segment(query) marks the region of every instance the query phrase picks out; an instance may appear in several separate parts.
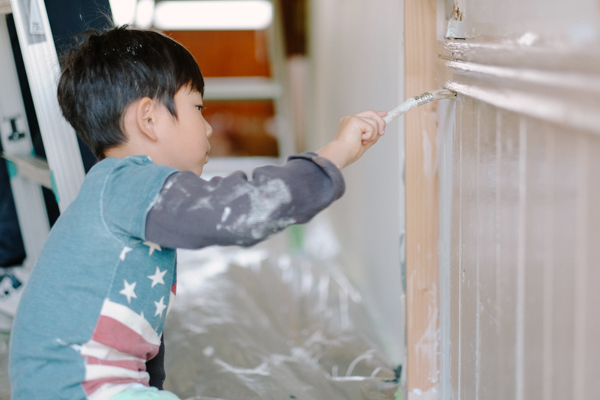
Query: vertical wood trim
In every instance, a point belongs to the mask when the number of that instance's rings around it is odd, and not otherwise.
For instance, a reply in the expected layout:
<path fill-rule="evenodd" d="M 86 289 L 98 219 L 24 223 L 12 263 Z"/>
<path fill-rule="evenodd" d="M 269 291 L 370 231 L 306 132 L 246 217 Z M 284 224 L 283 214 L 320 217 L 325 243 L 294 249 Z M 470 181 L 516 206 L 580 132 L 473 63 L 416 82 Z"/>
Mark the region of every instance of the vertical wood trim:
<path fill-rule="evenodd" d="M 409 112 L 405 118 L 406 134 L 406 215 L 407 237 L 407 374 L 409 399 L 425 398 L 430 399 L 437 398 L 439 377 L 439 328 L 438 239 L 439 235 L 438 180 L 436 146 L 437 104 L 433 102 Z M 436 58 L 436 0 L 405 0 L 405 93 L 408 98 L 436 88 L 434 67 Z"/>
<path fill-rule="evenodd" d="M 516 359 L 515 366 L 516 400 L 525 400 L 525 327 L 526 287 L 527 247 L 527 184 L 527 131 L 528 127 L 524 118 L 520 116 L 518 129 L 519 141 L 519 189 L 518 212 L 518 221 L 517 233 L 518 237 L 517 272 L 517 291 L 516 295 L 517 299 L 516 318 Z"/>
<path fill-rule="evenodd" d="M 580 135 L 577 140 L 577 172 L 576 217 L 577 246 L 574 259 L 575 263 L 575 285 L 576 289 L 574 301 L 574 333 L 573 337 L 574 345 L 573 392 L 574 399 L 586 399 L 586 386 L 591 386 L 589 382 L 585 382 L 586 372 L 586 356 L 588 342 L 586 342 L 586 321 L 593 312 L 588 310 L 587 295 L 586 291 L 588 256 L 589 217 L 588 213 L 589 189 L 589 181 L 588 174 L 591 169 L 589 158 L 591 144 L 586 136 Z"/>
<path fill-rule="evenodd" d="M 544 212 L 545 227 L 544 244 L 543 250 L 544 254 L 544 263 L 543 318 L 543 387 L 542 398 L 547 399 L 551 399 L 553 394 L 552 389 L 552 382 L 554 374 L 553 363 L 553 323 L 554 319 L 555 301 L 559 300 L 554 298 L 553 287 L 555 283 L 554 272 L 555 265 L 554 260 L 555 250 L 553 244 L 553 239 L 556 228 L 553 207 L 555 203 L 555 196 L 553 184 L 553 178 L 554 166 L 556 163 L 556 132 L 549 129 L 546 135 L 546 168 L 548 176 L 548 182 L 545 189 L 545 196 L 546 200 Z"/>

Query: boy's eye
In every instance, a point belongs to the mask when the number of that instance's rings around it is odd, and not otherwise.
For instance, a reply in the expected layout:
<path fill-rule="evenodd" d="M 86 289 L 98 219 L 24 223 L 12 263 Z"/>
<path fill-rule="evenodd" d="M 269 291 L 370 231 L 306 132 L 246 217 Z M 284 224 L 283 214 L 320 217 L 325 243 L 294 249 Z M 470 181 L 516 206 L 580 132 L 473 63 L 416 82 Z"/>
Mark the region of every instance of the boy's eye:
<path fill-rule="evenodd" d="M 202 105 L 197 105 L 196 107 L 198 111 L 201 111 L 206 109 L 206 107 Z"/>

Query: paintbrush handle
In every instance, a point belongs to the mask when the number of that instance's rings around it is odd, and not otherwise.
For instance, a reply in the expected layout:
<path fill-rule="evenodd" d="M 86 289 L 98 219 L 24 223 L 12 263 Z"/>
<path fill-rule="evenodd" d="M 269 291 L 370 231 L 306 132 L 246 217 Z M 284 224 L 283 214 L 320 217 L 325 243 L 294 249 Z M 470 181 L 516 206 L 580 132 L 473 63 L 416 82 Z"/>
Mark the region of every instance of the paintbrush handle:
<path fill-rule="evenodd" d="M 430 92 L 426 92 L 422 94 L 409 99 L 393 110 L 389 111 L 386 117 L 384 117 L 384 121 L 388 124 L 399 117 L 403 115 L 410 110 L 421 105 L 437 100 L 448 98 L 452 98 L 456 97 L 456 93 L 446 89 L 440 90 L 434 90 Z"/>
<path fill-rule="evenodd" d="M 388 124 L 403 115 L 410 110 L 418 106 L 418 104 L 415 98 L 411 98 L 402 103 L 401 105 L 390 111 L 389 110 L 388 114 L 383 118 L 387 125 Z"/>

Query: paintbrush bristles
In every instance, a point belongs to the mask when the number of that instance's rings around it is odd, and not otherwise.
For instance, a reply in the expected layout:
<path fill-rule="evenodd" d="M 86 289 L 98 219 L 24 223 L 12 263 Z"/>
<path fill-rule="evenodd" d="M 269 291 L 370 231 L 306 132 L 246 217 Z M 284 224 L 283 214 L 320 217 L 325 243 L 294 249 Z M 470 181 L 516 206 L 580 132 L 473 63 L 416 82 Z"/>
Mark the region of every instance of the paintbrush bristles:
<path fill-rule="evenodd" d="M 450 90 L 446 89 L 443 89 L 439 90 L 434 90 L 429 92 L 434 96 L 434 100 L 437 100 L 451 98 L 455 98 L 457 94 L 454 92 Z"/>

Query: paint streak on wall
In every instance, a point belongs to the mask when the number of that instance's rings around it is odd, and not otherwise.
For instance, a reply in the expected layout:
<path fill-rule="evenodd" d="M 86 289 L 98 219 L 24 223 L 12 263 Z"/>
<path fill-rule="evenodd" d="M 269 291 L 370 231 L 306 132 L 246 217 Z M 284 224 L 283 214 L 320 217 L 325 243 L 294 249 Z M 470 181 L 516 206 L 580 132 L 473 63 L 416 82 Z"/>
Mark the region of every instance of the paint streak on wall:
<path fill-rule="evenodd" d="M 426 360 L 431 365 L 435 365 L 437 362 L 439 351 L 439 342 L 438 338 L 439 334 L 438 325 L 438 317 L 439 311 L 437 307 L 430 307 L 427 314 L 427 321 L 428 321 L 426 330 L 415 346 L 417 357 L 417 363 L 421 360 Z M 429 382 L 436 386 L 439 380 L 439 371 L 430 370 L 427 378 Z M 431 303 L 433 304 L 438 299 L 437 286 L 436 284 L 428 292 L 432 299 Z"/>
<path fill-rule="evenodd" d="M 453 206 L 451 210 L 450 298 L 451 304 L 449 371 L 451 378 L 450 399 L 528 399 L 535 398 L 554 399 L 570 398 L 593 399 L 600 397 L 599 366 L 600 347 L 596 339 L 600 333 L 600 315 L 590 310 L 599 300 L 600 273 L 594 264 L 600 254 L 600 213 L 595 200 L 600 193 L 600 136 L 559 126 L 501 110 L 470 98 L 459 98 L 453 160 Z"/>
<path fill-rule="evenodd" d="M 463 14 L 467 40 L 448 40 L 439 47 L 438 83 L 458 92 L 454 127 L 447 123 L 441 129 L 444 139 L 442 152 L 443 204 L 440 218 L 442 259 L 440 265 L 442 398 L 451 400 L 466 399 L 600 399 L 600 342 L 600 314 L 591 310 L 600 300 L 600 271 L 596 265 L 600 255 L 600 209 L 597 204 L 600 193 L 600 120 L 599 116 L 600 4 L 595 0 L 558 1 L 510 0 L 501 3 L 490 0 L 455 0 Z"/>
<path fill-rule="evenodd" d="M 433 152 L 431 140 L 428 133 L 425 129 L 422 134 L 423 142 L 423 167 L 424 175 L 429 179 L 433 179 L 433 159 L 432 152 Z"/>

